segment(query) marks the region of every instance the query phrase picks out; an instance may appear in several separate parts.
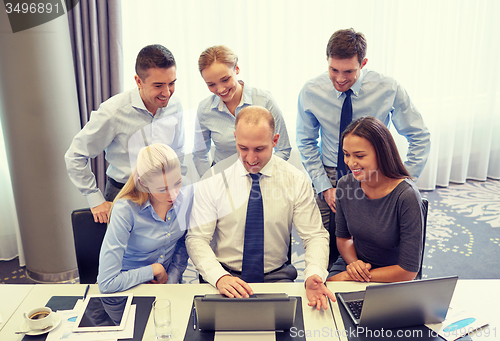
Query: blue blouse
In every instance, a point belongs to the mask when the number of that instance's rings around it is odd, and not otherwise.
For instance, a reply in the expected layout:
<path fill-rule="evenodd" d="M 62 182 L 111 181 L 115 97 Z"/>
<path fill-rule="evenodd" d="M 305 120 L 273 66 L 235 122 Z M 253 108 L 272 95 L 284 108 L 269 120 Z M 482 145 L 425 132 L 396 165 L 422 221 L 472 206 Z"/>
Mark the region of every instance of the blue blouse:
<path fill-rule="evenodd" d="M 279 140 L 274 150 L 276 155 L 287 161 L 290 156 L 291 148 L 284 118 L 274 99 L 269 92 L 260 89 L 254 88 L 240 81 L 243 86 L 243 92 L 241 101 L 235 111 L 235 115 L 233 116 L 223 101 L 217 96 L 213 95 L 200 102 L 197 114 L 197 120 L 195 130 L 195 137 L 193 155 L 193 160 L 199 175 L 201 176 L 212 166 L 209 162 L 208 157 L 212 142 L 215 146 L 214 160 L 216 163 L 237 153 L 236 145 L 234 136 L 235 124 L 235 118 L 243 108 L 252 105 L 261 106 L 267 108 L 272 114 L 275 120 L 275 133 L 279 133 Z"/>
<path fill-rule="evenodd" d="M 165 221 L 160 218 L 154 210 L 149 200 L 140 206 L 127 199 L 120 199 L 115 202 L 112 210 L 109 224 L 101 247 L 98 280 L 99 288 L 102 293 L 110 293 L 123 291 L 142 283 L 146 283 L 154 279 L 152 264 L 157 263 L 163 264 L 168 276 L 167 283 L 179 283 L 187 266 L 188 256 L 185 244 L 185 235 L 192 204 L 192 185 L 187 185 L 182 188 L 173 206 L 167 213 Z"/>

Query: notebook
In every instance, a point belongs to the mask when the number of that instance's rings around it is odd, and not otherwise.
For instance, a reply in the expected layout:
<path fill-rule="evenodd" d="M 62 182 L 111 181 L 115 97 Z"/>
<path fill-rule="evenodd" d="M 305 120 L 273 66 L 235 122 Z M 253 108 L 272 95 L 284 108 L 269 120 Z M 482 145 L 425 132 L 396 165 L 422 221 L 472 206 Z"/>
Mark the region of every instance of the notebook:
<path fill-rule="evenodd" d="M 286 294 L 257 294 L 247 298 L 228 298 L 222 295 L 213 295 L 195 296 L 194 300 L 197 322 L 197 328 L 209 331 L 264 331 L 287 330 L 293 326 L 295 318 L 297 299 Z"/>
<path fill-rule="evenodd" d="M 385 328 L 399 328 L 432 323 L 440 323 L 445 319 L 458 278 L 458 276 L 446 277 L 367 286 L 365 291 L 338 293 L 340 300 L 348 312 L 355 325 L 372 329 Z"/>

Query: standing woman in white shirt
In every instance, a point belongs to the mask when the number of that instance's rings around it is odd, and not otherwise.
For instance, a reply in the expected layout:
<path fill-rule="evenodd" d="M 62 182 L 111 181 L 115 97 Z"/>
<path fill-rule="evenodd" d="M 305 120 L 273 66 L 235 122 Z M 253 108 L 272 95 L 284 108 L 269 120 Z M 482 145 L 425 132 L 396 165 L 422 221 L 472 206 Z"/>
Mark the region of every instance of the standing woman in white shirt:
<path fill-rule="evenodd" d="M 112 293 L 125 290 L 142 283 L 179 283 L 187 266 L 188 256 L 185 244 L 185 235 L 192 202 L 192 188 L 183 181 L 179 159 L 173 149 L 164 144 L 157 143 L 142 149 L 138 155 L 136 165 L 130 177 L 114 201 L 107 230 L 100 251 L 98 282 L 100 291 L 104 293 Z"/>
<path fill-rule="evenodd" d="M 276 124 L 275 133 L 279 135 L 279 141 L 274 150 L 276 155 L 287 161 L 290 156 L 291 148 L 285 123 L 282 113 L 271 95 L 268 91 L 252 87 L 236 77 L 240 71 L 236 54 L 226 46 L 220 45 L 210 47 L 203 51 L 198 60 L 199 70 L 208 88 L 213 95 L 200 102 L 197 113 L 197 119 L 193 157 L 195 165 L 201 177 L 212 165 L 209 160 L 209 153 L 213 142 L 215 149 L 213 160 L 214 164 L 237 153 L 235 142 L 234 131 L 235 118 L 241 109 L 249 105 L 265 107 L 273 114 Z"/>

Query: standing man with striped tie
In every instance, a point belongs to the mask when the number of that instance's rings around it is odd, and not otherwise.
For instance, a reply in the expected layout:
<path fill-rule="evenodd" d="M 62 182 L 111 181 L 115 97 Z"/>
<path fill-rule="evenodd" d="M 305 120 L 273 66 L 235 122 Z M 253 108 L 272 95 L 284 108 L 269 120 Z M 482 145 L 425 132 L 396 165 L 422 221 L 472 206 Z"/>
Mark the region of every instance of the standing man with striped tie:
<path fill-rule="evenodd" d="M 313 191 L 307 178 L 300 170 L 282 159 L 273 155 L 273 149 L 279 140 L 279 134 L 275 134 L 275 123 L 272 113 L 264 107 L 247 106 L 236 117 L 234 134 L 238 155 L 236 162 L 221 172 L 199 182 L 195 193 L 189 230 L 186 239 L 186 245 L 191 259 L 203 278 L 217 288 L 221 294 L 231 297 L 247 297 L 254 293 L 248 283 L 269 282 L 293 282 L 297 275 L 296 269 L 287 262 L 287 252 L 290 245 L 290 235 L 293 223 L 304 244 L 306 265 L 304 273 L 306 290 L 310 306 L 327 309 L 327 297 L 336 300 L 324 284 L 328 259 L 328 232 L 323 228 L 319 210 L 315 202 Z"/>
<path fill-rule="evenodd" d="M 367 63 L 366 53 L 367 43 L 363 34 L 352 29 L 337 30 L 329 40 L 326 51 L 328 64 L 328 71 L 307 82 L 299 94 L 296 139 L 302 162 L 312 180 L 313 186 L 317 194 L 316 199 L 320 209 L 324 226 L 330 233 L 330 253 L 329 268 L 338 257 L 334 227 L 335 199 L 336 180 L 346 174 L 342 146 L 339 142 L 343 129 L 353 120 L 366 116 L 378 117 L 388 128 L 392 122 L 399 133 L 409 141 L 409 146 L 405 166 L 415 180 L 419 177 L 426 163 L 430 148 L 430 134 L 420 114 L 411 101 L 406 91 L 397 81 L 374 71 L 364 69 Z"/>

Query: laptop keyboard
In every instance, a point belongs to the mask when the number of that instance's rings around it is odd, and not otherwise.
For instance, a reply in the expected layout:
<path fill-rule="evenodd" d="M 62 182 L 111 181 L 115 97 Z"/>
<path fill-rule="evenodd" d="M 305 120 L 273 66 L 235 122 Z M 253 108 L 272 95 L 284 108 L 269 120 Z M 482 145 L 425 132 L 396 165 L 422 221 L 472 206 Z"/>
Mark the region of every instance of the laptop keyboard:
<path fill-rule="evenodd" d="M 352 301 L 346 302 L 353 315 L 356 319 L 359 319 L 360 317 L 363 304 L 363 300 L 359 300 L 357 301 Z"/>

